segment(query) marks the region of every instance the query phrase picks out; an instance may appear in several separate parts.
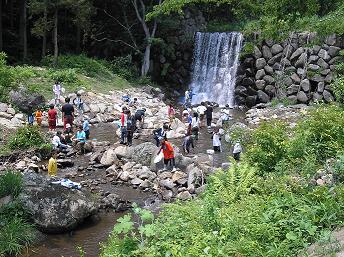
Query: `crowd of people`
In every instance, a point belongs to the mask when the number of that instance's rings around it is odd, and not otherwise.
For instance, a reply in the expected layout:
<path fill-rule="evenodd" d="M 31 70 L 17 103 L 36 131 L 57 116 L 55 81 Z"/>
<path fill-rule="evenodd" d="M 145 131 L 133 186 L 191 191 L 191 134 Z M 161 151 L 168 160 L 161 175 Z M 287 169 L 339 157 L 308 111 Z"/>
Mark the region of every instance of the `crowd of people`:
<path fill-rule="evenodd" d="M 62 106 L 60 101 L 62 90 L 60 83 L 56 82 L 53 86 L 55 104 L 51 104 L 46 114 L 40 109 L 28 115 L 28 123 L 33 124 L 35 119 L 38 126 L 41 126 L 43 120 L 46 115 L 48 123 L 49 130 L 53 132 L 52 144 L 54 148 L 54 152 L 49 164 L 49 174 L 55 174 L 56 158 L 53 157 L 60 151 L 65 151 L 69 148 L 74 147 L 79 150 L 80 155 L 85 153 L 85 145 L 90 136 L 90 125 L 88 120 L 83 114 L 84 104 L 80 94 L 76 95 L 72 102 L 70 98 L 66 97 Z M 204 128 L 204 132 L 210 134 L 214 153 L 223 152 L 221 139 L 223 123 L 229 120 L 229 115 L 222 116 L 214 126 L 213 121 L 213 105 L 209 102 L 202 102 L 198 107 L 191 107 L 192 92 L 186 90 L 185 95 L 184 109 L 181 114 L 182 121 L 186 124 L 186 129 L 182 144 L 182 149 L 185 154 L 189 154 L 197 145 L 196 143 L 199 138 L 200 130 Z M 120 130 L 120 143 L 129 147 L 133 144 L 134 133 L 139 132 L 143 128 L 146 109 L 139 107 L 141 102 L 136 98 L 131 99 L 129 95 L 122 96 L 122 111 L 120 120 L 116 122 Z M 168 122 L 163 123 L 161 127 L 153 131 L 153 135 L 156 146 L 161 147 L 158 154 L 162 153 L 165 171 L 169 164 L 174 172 L 175 168 L 175 158 L 173 146 L 168 140 L 167 134 L 170 131 L 178 113 L 172 104 L 169 104 L 167 110 Z M 236 160 L 240 160 L 240 155 L 242 148 L 239 142 L 234 144 L 233 156 Z M 56 130 L 59 111 L 61 109 L 63 125 L 63 131 Z M 76 116 L 80 117 L 76 122 L 75 118 Z"/>

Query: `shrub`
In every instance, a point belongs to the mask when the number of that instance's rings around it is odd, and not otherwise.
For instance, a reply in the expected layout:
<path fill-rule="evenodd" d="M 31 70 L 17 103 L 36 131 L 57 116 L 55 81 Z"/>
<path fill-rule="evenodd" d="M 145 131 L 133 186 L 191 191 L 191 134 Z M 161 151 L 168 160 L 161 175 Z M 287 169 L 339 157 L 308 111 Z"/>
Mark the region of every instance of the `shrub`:
<path fill-rule="evenodd" d="M 14 197 L 18 196 L 22 189 L 22 177 L 20 173 L 16 173 L 11 171 L 7 171 L 5 174 L 1 175 L 0 176 L 0 198 L 8 195 L 12 195 Z"/>
<path fill-rule="evenodd" d="M 8 98 L 8 94 L 15 85 L 15 81 L 14 74 L 13 70 L 8 66 L 6 64 L 6 59 L 7 57 L 5 53 L 1 52 L 0 53 L 0 101 L 3 102 L 7 102 Z"/>
<path fill-rule="evenodd" d="M 28 223 L 20 217 L 15 217 L 8 219 L 2 219 L 0 222 L 0 256 L 5 255 L 15 256 L 19 255 L 22 251 L 24 249 L 31 243 L 32 243 L 35 237 L 33 226 Z"/>
<path fill-rule="evenodd" d="M 344 149 L 344 114 L 342 109 L 334 105 L 329 106 L 321 106 L 310 111 L 309 116 L 298 124 L 294 130 L 294 135 L 288 144 L 288 156 L 290 160 L 295 160 L 297 159 L 304 160 L 307 155 L 314 155 L 317 161 L 321 163 L 325 161 L 329 158 L 336 157 L 338 153 Z"/>
<path fill-rule="evenodd" d="M 88 56 L 81 54 L 83 55 L 60 55 L 59 57 L 57 66 L 54 66 L 54 59 L 51 55 L 46 57 L 42 60 L 42 64 L 45 66 L 56 69 L 65 69 L 69 70 L 71 69 L 81 73 L 87 76 L 94 77 L 103 76 L 107 77 L 111 76 L 111 71 L 106 66 L 109 64 L 105 61 L 87 57 Z"/>
<path fill-rule="evenodd" d="M 254 168 L 247 164 L 243 163 L 233 166 L 228 172 L 221 172 L 212 176 L 204 194 L 196 200 L 166 205 L 158 217 L 150 227 L 152 234 L 145 240 L 144 244 L 138 244 L 135 236 L 130 236 L 133 230 L 129 230 L 120 237 L 111 237 L 108 243 L 102 247 L 101 257 L 111 256 L 179 256 L 224 256 L 266 256 L 270 257 L 289 256 L 295 256 L 298 252 L 341 221 L 344 213 L 344 209 L 342 203 L 344 189 L 342 185 L 331 189 L 326 187 L 306 188 L 296 182 L 281 180 L 277 177 L 270 180 L 262 180 L 254 174 Z M 255 187 L 259 184 L 259 188 Z"/>
<path fill-rule="evenodd" d="M 344 104 L 344 75 L 340 75 L 342 76 L 337 76 L 331 85 L 331 87 L 335 96 L 337 102 Z"/>
<path fill-rule="evenodd" d="M 256 164 L 260 172 L 261 173 L 273 171 L 276 164 L 284 158 L 286 153 L 286 146 L 288 139 L 287 133 L 288 129 L 286 123 L 278 121 L 268 123 L 268 122 L 263 123 L 256 129 L 252 133 L 250 137 L 251 139 L 246 145 L 247 150 L 245 155 L 248 161 L 252 164 Z"/>
<path fill-rule="evenodd" d="M 18 128 L 14 135 L 12 135 L 9 139 L 8 144 L 11 150 L 22 149 L 27 149 L 33 147 L 39 147 L 46 143 L 46 140 L 44 136 L 40 130 L 39 127 L 35 126 L 24 126 L 26 127 Z"/>
<path fill-rule="evenodd" d="M 126 55 L 128 56 L 118 57 L 114 57 L 114 58 L 111 62 L 111 69 L 113 73 L 127 80 L 131 81 L 137 78 L 138 72 L 134 65 L 132 63 L 132 59 L 131 55 Z"/>

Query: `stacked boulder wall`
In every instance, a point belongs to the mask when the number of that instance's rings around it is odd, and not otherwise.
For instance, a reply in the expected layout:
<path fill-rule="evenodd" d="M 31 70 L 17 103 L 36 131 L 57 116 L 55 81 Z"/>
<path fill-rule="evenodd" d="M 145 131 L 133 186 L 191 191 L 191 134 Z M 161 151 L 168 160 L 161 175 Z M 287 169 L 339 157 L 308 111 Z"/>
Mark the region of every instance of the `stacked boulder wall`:
<path fill-rule="evenodd" d="M 308 103 L 312 101 L 324 100 L 326 102 L 330 102 L 334 100 L 331 84 L 333 80 L 333 74 L 335 67 L 335 63 L 344 59 L 340 55 L 340 50 L 344 48 L 343 39 L 335 35 L 330 36 L 326 38 L 319 38 L 316 34 L 307 32 L 303 33 L 292 33 L 289 38 L 282 42 L 263 41 L 260 45 L 255 46 L 252 54 L 243 55 L 238 71 L 236 81 L 235 99 L 237 104 L 251 107 L 259 103 L 265 103 L 270 101 L 275 97 L 284 98 L 288 98 L 291 103 Z"/>
<path fill-rule="evenodd" d="M 97 213 L 97 208 L 89 193 L 79 190 L 67 188 L 60 185 L 53 185 L 47 177 L 33 173 L 28 172 L 23 175 L 24 184 L 22 192 L 19 196 L 19 198 L 24 207 L 30 214 L 32 220 L 39 230 L 48 233 L 58 233 L 70 231 L 76 228 L 79 224 L 83 223 L 85 219 Z"/>

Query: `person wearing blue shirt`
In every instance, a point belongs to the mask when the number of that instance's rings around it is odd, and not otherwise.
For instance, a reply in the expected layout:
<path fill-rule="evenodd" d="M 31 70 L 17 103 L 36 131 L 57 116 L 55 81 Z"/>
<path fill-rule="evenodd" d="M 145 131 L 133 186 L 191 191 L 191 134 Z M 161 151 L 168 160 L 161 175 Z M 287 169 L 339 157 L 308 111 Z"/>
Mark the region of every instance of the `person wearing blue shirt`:
<path fill-rule="evenodd" d="M 86 141 L 86 135 L 84 131 L 83 132 L 83 128 L 84 127 L 80 126 L 79 125 L 78 130 L 76 134 L 76 138 L 73 139 L 77 149 L 80 149 L 81 154 L 84 154 L 85 152 L 84 148 Z"/>
<path fill-rule="evenodd" d="M 90 133 L 90 129 L 89 122 L 87 118 L 84 118 L 83 127 L 83 131 L 85 132 L 86 138 L 87 139 L 89 139 Z"/>

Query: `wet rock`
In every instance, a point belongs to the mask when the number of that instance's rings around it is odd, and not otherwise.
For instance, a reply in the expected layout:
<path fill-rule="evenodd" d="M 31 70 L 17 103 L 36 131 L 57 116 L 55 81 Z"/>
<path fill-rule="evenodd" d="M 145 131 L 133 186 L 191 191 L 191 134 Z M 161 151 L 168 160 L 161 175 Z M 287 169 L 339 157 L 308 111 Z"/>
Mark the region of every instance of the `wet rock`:
<path fill-rule="evenodd" d="M 291 75 L 291 78 L 294 83 L 299 84 L 301 80 L 299 76 L 295 73 Z"/>
<path fill-rule="evenodd" d="M 325 60 L 321 58 L 317 61 L 317 65 L 323 69 L 328 69 L 329 68 L 329 64 L 328 63 L 324 61 Z"/>
<path fill-rule="evenodd" d="M 272 58 L 272 54 L 269 47 L 265 46 L 263 46 L 262 49 L 262 53 L 264 58 L 268 60 Z"/>
<path fill-rule="evenodd" d="M 33 173 L 24 173 L 23 179 L 24 183 L 22 193 L 18 196 L 25 209 L 27 209 L 30 216 L 34 223 L 41 231 L 49 233 L 56 233 L 70 231 L 74 229 L 87 218 L 93 215 L 97 212 L 97 208 L 90 195 L 85 192 L 78 190 L 74 190 L 58 185 L 52 185 L 46 177 Z"/>
<path fill-rule="evenodd" d="M 307 61 L 307 53 L 302 53 L 296 62 L 295 65 L 296 68 L 303 67 L 304 67 Z"/>
<path fill-rule="evenodd" d="M 256 88 L 259 90 L 263 90 L 265 88 L 266 82 L 263 80 L 257 80 L 256 83 Z"/>
<path fill-rule="evenodd" d="M 258 70 L 255 76 L 256 81 L 257 80 L 261 80 L 265 75 L 265 73 L 264 69 L 259 69 L 261 70 Z"/>
<path fill-rule="evenodd" d="M 57 159 L 57 163 L 59 167 L 63 167 L 64 168 L 68 167 L 72 167 L 74 166 L 74 162 L 70 159 Z"/>

